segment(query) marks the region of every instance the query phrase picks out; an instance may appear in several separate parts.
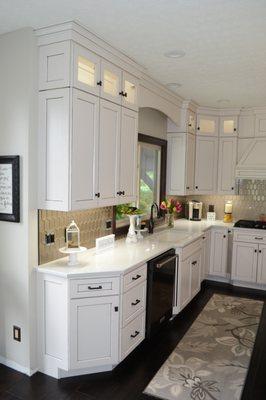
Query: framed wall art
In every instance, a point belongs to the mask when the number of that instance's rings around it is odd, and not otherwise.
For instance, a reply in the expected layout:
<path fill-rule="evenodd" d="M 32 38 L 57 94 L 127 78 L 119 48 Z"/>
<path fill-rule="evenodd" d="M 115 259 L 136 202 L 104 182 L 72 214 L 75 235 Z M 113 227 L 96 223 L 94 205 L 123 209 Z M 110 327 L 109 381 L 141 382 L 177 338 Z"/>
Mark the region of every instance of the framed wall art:
<path fill-rule="evenodd" d="M 0 221 L 20 222 L 20 185 L 19 162 L 19 156 L 0 156 Z"/>

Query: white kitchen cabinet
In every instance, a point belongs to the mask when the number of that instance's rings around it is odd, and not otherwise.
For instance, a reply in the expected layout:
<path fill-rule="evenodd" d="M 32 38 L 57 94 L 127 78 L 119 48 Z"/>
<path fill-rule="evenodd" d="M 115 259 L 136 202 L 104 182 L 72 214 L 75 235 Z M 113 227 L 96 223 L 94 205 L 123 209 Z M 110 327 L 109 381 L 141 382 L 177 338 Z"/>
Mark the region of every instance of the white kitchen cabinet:
<path fill-rule="evenodd" d="M 232 269 L 231 278 L 234 280 L 249 282 L 256 282 L 257 276 L 258 249 L 258 245 L 253 243 L 238 242 L 234 242 L 233 247 L 232 265 Z M 263 263 L 262 260 L 261 267 Z"/>
<path fill-rule="evenodd" d="M 253 113 L 249 113 L 248 115 L 242 114 L 240 115 L 239 120 L 239 133 L 238 131 L 239 138 L 253 138 L 255 135 L 255 117 Z"/>
<path fill-rule="evenodd" d="M 195 134 L 196 130 L 196 113 L 193 111 L 189 109 L 188 108 L 187 115 L 187 132 L 191 134 Z"/>
<path fill-rule="evenodd" d="M 191 134 L 181 133 L 173 133 L 166 135 L 168 136 L 167 177 L 167 190 L 168 194 L 173 195 L 181 195 L 190 194 L 194 192 L 194 176 L 195 154 L 195 136 Z"/>
<path fill-rule="evenodd" d="M 99 141 L 99 157 L 98 180 L 98 191 L 99 205 L 103 205 L 118 204 L 120 199 L 118 194 L 119 190 L 119 155 L 120 141 L 121 119 L 121 108 L 119 105 L 100 99 L 100 118 Z"/>
<path fill-rule="evenodd" d="M 119 180 L 119 188 L 118 192 L 121 197 L 120 203 L 128 203 L 132 202 L 136 200 L 137 168 L 137 153 L 138 131 L 138 116 L 137 112 L 127 109 L 122 107 L 121 125 L 120 148 L 120 164 L 119 169 L 120 173 Z"/>
<path fill-rule="evenodd" d="M 179 313 L 188 303 L 191 299 L 191 264 L 190 266 L 191 261 L 189 257 L 186 260 L 179 262 L 178 273 L 178 282 L 177 303 L 177 307 Z"/>
<path fill-rule="evenodd" d="M 219 138 L 219 151 L 218 174 L 218 194 L 224 195 L 229 194 L 234 194 L 235 190 L 235 173 L 236 169 L 237 149 L 237 138 L 231 137 L 226 138 Z"/>
<path fill-rule="evenodd" d="M 101 79 L 100 73 L 101 69 L 101 58 L 97 55 L 84 47 L 77 44 L 74 45 L 73 70 L 73 81 L 74 87 L 80 89 L 98 96 L 100 95 L 100 88 L 102 84 Z"/>
<path fill-rule="evenodd" d="M 191 299 L 199 292 L 201 283 L 201 270 L 202 264 L 201 266 L 202 254 L 202 250 L 200 250 L 192 256 L 190 260 L 191 276 Z"/>
<path fill-rule="evenodd" d="M 236 116 L 221 116 L 220 119 L 220 128 L 219 135 L 222 137 L 228 137 L 237 136 L 238 134 L 238 117 Z"/>
<path fill-rule="evenodd" d="M 122 103 L 122 70 L 113 64 L 107 61 L 103 60 L 101 62 L 101 83 L 102 81 L 101 90 L 101 97 L 105 99 L 121 105 Z"/>
<path fill-rule="evenodd" d="M 266 137 L 266 114 L 264 113 L 258 113 L 256 114 L 255 125 L 255 136 L 261 137 L 260 136 Z"/>
<path fill-rule="evenodd" d="M 227 229 L 213 229 L 211 233 L 211 244 L 210 267 L 210 275 L 225 277 L 227 276 L 227 261 L 228 239 L 228 233 Z"/>
<path fill-rule="evenodd" d="M 203 236 L 202 238 L 203 242 L 202 249 L 202 253 L 201 272 L 201 280 L 202 282 L 205 278 L 205 277 L 209 275 L 210 271 L 210 259 L 211 239 L 211 233 L 210 231 L 206 231 Z"/>
<path fill-rule="evenodd" d="M 219 124 L 219 117 L 215 116 L 201 114 L 197 114 L 197 129 L 196 131 L 197 135 L 214 136 L 218 136 Z"/>
<path fill-rule="evenodd" d="M 262 284 L 266 284 L 266 245 L 259 245 L 258 260 L 257 279 L 257 283 Z"/>
<path fill-rule="evenodd" d="M 70 61 L 71 55 L 71 41 L 63 41 L 58 43 L 54 43 L 47 45 L 39 47 L 39 90 L 43 90 L 59 88 L 69 87 L 71 83 L 71 65 Z"/>
<path fill-rule="evenodd" d="M 135 77 L 127 72 L 123 71 L 122 76 L 122 105 L 125 107 L 132 109 L 136 111 L 138 110 L 138 94 L 139 80 Z"/>
<path fill-rule="evenodd" d="M 195 174 L 195 194 L 212 194 L 216 193 L 217 179 L 218 152 L 218 138 L 214 137 L 210 137 L 198 136 L 196 139 L 196 151 Z"/>
<path fill-rule="evenodd" d="M 78 369 L 94 367 L 102 365 L 113 365 L 118 363 L 119 335 L 119 314 L 118 310 L 119 304 L 119 296 L 102 297 L 79 299 L 71 300 L 70 305 L 70 369 Z"/>

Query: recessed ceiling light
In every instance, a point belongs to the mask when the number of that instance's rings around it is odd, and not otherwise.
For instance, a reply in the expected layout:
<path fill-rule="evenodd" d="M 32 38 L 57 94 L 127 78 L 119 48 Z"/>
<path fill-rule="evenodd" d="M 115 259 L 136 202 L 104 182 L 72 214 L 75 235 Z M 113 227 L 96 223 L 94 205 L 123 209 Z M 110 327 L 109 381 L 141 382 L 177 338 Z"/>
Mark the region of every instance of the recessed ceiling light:
<path fill-rule="evenodd" d="M 166 86 L 170 88 L 175 89 L 179 88 L 183 85 L 182 84 L 174 82 L 170 83 L 167 83 Z"/>
<path fill-rule="evenodd" d="M 171 50 L 173 51 L 169 51 L 165 53 L 164 52 L 164 56 L 170 58 L 180 58 L 184 57 L 186 53 L 182 50 Z"/>
<path fill-rule="evenodd" d="M 217 103 L 221 105 L 225 105 L 230 103 L 230 100 L 228 99 L 221 99 L 217 100 Z"/>

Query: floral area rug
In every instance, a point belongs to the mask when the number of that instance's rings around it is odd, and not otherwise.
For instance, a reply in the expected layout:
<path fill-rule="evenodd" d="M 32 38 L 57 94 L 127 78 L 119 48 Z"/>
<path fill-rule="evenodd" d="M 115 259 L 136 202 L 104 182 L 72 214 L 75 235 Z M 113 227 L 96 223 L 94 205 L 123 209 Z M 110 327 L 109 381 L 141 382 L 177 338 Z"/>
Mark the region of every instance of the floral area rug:
<path fill-rule="evenodd" d="M 176 348 L 154 377 L 143 393 L 166 400 L 240 400 L 258 327 L 263 306 L 263 302 L 249 299 L 214 294 Z"/>

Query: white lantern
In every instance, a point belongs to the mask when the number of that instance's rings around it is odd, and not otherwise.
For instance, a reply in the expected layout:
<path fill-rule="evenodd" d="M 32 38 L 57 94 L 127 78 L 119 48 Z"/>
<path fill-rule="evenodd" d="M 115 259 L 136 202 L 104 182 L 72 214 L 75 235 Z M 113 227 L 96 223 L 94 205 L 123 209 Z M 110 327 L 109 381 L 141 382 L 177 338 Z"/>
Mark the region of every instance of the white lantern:
<path fill-rule="evenodd" d="M 66 231 L 66 238 L 67 248 L 70 249 L 78 249 L 80 246 L 80 231 L 74 220 L 73 220 L 67 228 Z"/>

